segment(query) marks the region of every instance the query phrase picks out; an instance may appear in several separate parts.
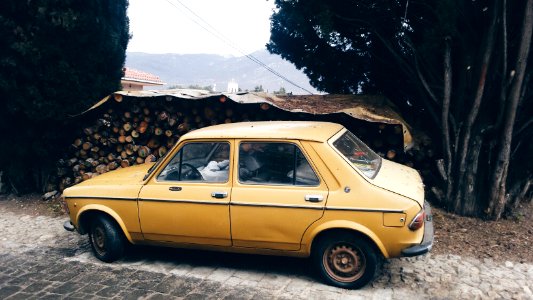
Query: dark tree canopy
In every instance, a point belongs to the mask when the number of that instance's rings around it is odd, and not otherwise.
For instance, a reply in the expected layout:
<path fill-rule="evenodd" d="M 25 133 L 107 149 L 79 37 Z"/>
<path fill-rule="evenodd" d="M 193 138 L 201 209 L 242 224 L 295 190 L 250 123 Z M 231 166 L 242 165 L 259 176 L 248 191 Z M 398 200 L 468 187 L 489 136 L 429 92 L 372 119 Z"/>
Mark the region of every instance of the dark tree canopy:
<path fill-rule="evenodd" d="M 399 3 L 392 1 L 326 1 L 313 0 L 309 1 L 275 1 L 279 9 L 272 17 L 271 24 L 271 39 L 267 47 L 270 52 L 279 54 L 284 58 L 294 63 L 297 68 L 304 70 L 315 88 L 331 93 L 369 93 L 378 91 L 374 78 L 374 70 L 380 65 L 390 65 L 385 56 L 375 60 L 380 53 L 385 52 L 383 43 L 379 43 L 379 38 L 385 39 L 395 44 L 399 43 L 396 35 L 402 30 L 401 17 L 404 7 Z M 375 33 L 379 29 L 379 37 Z"/>
<path fill-rule="evenodd" d="M 70 115 L 78 114 L 108 94 L 119 89 L 126 49 L 129 39 L 129 22 L 126 14 L 127 0 L 111 1 L 97 0 L 81 1 L 71 0 L 31 1 L 5 0 L 0 3 L 0 91 L 2 102 L 0 129 L 0 169 L 13 187 L 21 192 L 35 189 L 43 184 L 44 180 L 38 176 L 32 176 L 34 169 L 43 170 L 52 165 L 64 144 L 62 139 L 70 127 L 66 125 Z"/>
<path fill-rule="evenodd" d="M 505 211 L 511 212 L 522 199 L 530 197 L 533 189 L 533 168 L 531 156 L 533 133 L 533 110 L 531 40 L 533 17 L 533 0 L 518 1 L 494 0 L 465 1 L 461 0 L 381 0 L 335 1 L 315 0 L 304 1 L 290 0 L 275 0 L 277 8 L 271 19 L 271 38 L 266 48 L 272 53 L 279 54 L 307 74 L 314 88 L 330 93 L 382 93 L 397 104 L 408 119 L 428 131 L 435 142 L 440 159 L 435 161 L 434 168 L 440 170 L 441 186 L 444 196 L 436 200 L 452 211 L 469 215 L 484 215 L 498 219 Z"/>

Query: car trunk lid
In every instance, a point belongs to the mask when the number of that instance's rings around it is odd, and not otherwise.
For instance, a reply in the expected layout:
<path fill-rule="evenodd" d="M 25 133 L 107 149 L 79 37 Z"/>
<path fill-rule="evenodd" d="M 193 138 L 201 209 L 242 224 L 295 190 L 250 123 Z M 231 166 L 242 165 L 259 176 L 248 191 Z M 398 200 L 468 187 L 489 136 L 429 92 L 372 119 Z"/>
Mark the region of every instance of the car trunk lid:
<path fill-rule="evenodd" d="M 418 202 L 421 207 L 423 207 L 424 201 L 424 186 L 420 175 L 416 170 L 406 166 L 384 159 L 383 160 L 380 169 L 376 177 L 372 180 L 370 180 L 371 183 L 379 187 L 401 195 L 412 199 Z"/>

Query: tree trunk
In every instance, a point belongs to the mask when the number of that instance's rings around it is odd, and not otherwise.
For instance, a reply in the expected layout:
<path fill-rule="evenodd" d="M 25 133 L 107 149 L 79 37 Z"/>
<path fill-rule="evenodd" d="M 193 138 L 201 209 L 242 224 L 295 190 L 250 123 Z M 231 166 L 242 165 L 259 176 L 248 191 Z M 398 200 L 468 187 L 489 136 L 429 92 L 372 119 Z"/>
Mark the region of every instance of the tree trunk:
<path fill-rule="evenodd" d="M 482 148 L 483 144 L 482 135 L 478 134 L 474 137 L 471 149 L 468 152 L 467 162 L 469 166 L 465 174 L 465 179 L 462 185 L 462 191 L 463 199 L 460 212 L 463 215 L 477 215 L 479 203 L 478 199 L 480 193 L 478 187 L 479 160 L 480 152 Z"/>
<path fill-rule="evenodd" d="M 525 7 L 525 14 L 523 19 L 521 40 L 516 62 L 514 79 L 511 85 L 510 92 L 505 111 L 503 127 L 500 133 L 500 145 L 494 170 L 490 183 L 491 189 L 489 195 L 489 203 L 488 212 L 491 217 L 498 220 L 501 216 L 505 207 L 505 189 L 509 164 L 511 144 L 512 143 L 513 129 L 516 117 L 517 110 L 522 90 L 522 86 L 525 74 L 531 42 L 531 38 L 533 29 L 533 0 L 528 0 Z"/>
<path fill-rule="evenodd" d="M 516 183 L 514 187 L 511 190 L 509 194 L 508 207 L 509 210 L 512 211 L 516 210 L 518 206 L 522 201 L 526 200 L 525 198 L 530 189 L 533 185 L 533 178 L 529 177 L 525 181 Z M 531 201 L 531 199 L 528 200 Z"/>
<path fill-rule="evenodd" d="M 459 149 L 458 153 L 459 157 L 455 160 L 457 165 L 458 173 L 454 187 L 455 193 L 452 193 L 453 211 L 461 211 L 462 190 L 460 186 L 463 182 L 467 168 L 466 161 L 468 151 L 471 147 L 471 138 L 472 128 L 478 115 L 484 94 L 487 74 L 494 46 L 496 21 L 497 21 L 497 13 L 494 12 L 490 27 L 488 31 L 484 49 L 476 94 L 471 108 L 467 117 L 466 122 L 463 128 L 459 145 L 455 144 Z"/>
<path fill-rule="evenodd" d="M 447 190 L 446 199 L 450 198 L 453 183 L 453 179 L 451 175 L 452 167 L 452 158 L 450 140 L 449 117 L 449 110 L 451 97 L 452 81 L 451 51 L 451 40 L 448 36 L 445 40 L 444 69 L 444 92 L 442 104 L 442 111 L 441 116 L 443 139 L 443 152 L 445 156 L 444 165 L 445 179 L 447 183 Z"/>

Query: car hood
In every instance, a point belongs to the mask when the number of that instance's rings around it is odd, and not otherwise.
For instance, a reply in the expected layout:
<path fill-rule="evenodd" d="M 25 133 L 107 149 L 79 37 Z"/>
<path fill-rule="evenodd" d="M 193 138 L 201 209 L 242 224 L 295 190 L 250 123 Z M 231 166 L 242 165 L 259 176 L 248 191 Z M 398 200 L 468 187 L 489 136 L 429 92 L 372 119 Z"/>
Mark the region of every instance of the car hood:
<path fill-rule="evenodd" d="M 139 190 L 144 183 L 143 179 L 146 173 L 153 163 L 149 163 L 116 170 L 106 173 L 82 182 L 74 186 L 68 188 L 63 191 L 65 198 L 81 197 L 114 198 L 122 198 L 133 199 L 137 198 Z"/>
<path fill-rule="evenodd" d="M 406 166 L 384 159 L 382 159 L 382 165 L 376 177 L 370 182 L 379 187 L 415 200 L 423 207 L 424 201 L 424 186 L 420 175 L 416 170 Z"/>
<path fill-rule="evenodd" d="M 113 185 L 136 184 L 141 184 L 145 175 L 150 167 L 154 164 L 152 163 L 147 163 L 145 164 L 137 165 L 108 172 L 95 177 L 78 184 L 78 186 L 95 185 Z"/>

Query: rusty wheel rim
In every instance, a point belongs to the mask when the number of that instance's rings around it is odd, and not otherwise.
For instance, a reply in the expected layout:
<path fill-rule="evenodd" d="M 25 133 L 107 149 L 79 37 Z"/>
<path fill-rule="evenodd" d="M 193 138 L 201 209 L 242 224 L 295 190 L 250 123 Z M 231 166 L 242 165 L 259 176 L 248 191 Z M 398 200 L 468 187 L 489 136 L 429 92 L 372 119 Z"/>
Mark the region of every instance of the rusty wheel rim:
<path fill-rule="evenodd" d="M 323 255 L 323 264 L 328 275 L 336 281 L 347 283 L 354 282 L 362 277 L 366 268 L 366 260 L 362 251 L 358 248 L 352 245 L 344 243 L 339 243 L 327 248 Z"/>
<path fill-rule="evenodd" d="M 93 243 L 97 252 L 101 255 L 105 254 L 105 235 L 104 230 L 100 227 L 96 227 L 93 232 Z"/>

